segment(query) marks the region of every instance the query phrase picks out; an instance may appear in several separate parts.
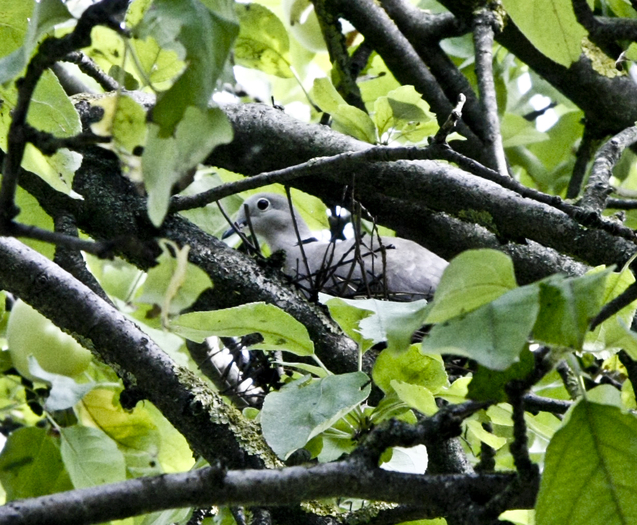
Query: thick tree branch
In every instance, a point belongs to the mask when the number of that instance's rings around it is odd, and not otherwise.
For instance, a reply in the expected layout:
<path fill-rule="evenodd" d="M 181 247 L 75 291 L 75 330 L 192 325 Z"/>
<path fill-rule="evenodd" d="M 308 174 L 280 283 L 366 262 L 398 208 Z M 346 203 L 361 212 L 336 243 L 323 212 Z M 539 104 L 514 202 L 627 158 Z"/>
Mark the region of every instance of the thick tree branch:
<path fill-rule="evenodd" d="M 378 468 L 370 470 L 365 466 L 349 461 L 338 463 L 331 463 L 309 468 L 291 467 L 280 470 L 263 470 L 224 471 L 217 468 L 208 468 L 186 473 L 134 479 L 121 483 L 63 493 L 9 503 L 0 509 L 0 525 L 86 525 L 177 507 L 221 505 L 251 506 L 288 505 L 300 502 L 341 496 L 401 503 L 420 506 L 422 517 L 431 518 L 453 514 L 473 501 L 486 501 L 504 489 L 513 476 L 505 474 L 426 476 L 390 472 Z M 535 492 L 522 492 L 511 501 L 512 508 L 530 508 Z"/>
<path fill-rule="evenodd" d="M 256 455 L 256 448 L 249 453 L 239 447 L 238 439 L 242 432 L 248 432 L 248 425 L 234 409 L 225 405 L 221 398 L 190 372 L 180 368 L 142 331 L 112 306 L 95 295 L 90 289 L 43 256 L 14 239 L 0 239 L 0 288 L 17 295 L 63 329 L 73 334 L 80 342 L 113 368 L 127 385 L 132 385 L 141 390 L 144 394 L 186 438 L 195 451 L 213 463 L 218 460 L 229 466 L 237 468 L 248 466 L 261 467 L 265 462 Z M 277 460 L 270 456 L 268 446 L 262 444 L 262 458 L 270 457 L 269 464 L 277 464 Z"/>

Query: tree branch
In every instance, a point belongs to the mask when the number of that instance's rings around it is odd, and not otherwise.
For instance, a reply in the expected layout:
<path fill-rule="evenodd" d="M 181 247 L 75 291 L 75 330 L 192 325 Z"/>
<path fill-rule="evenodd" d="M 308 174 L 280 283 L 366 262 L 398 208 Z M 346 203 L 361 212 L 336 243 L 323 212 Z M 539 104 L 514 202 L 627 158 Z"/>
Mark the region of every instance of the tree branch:
<path fill-rule="evenodd" d="M 475 51 L 476 71 L 483 117 L 489 131 L 484 143 L 489 152 L 490 166 L 503 176 L 509 175 L 501 134 L 493 74 L 493 57 L 492 52 L 494 37 L 495 18 L 492 12 L 486 8 L 482 8 L 475 14 L 473 22 L 473 35 Z"/>
<path fill-rule="evenodd" d="M 371 470 L 352 461 L 345 461 L 310 467 L 291 467 L 280 470 L 262 470 L 224 471 L 217 468 L 207 468 L 186 473 L 134 479 L 101 487 L 77 490 L 26 500 L 11 502 L 0 508 L 0 524 L 5 525 L 86 525 L 178 507 L 222 505 L 291 505 L 299 502 L 340 496 L 418 505 L 424 518 L 433 518 L 455 513 L 458 509 L 473 501 L 486 501 L 504 489 L 513 477 L 507 474 L 424 476 L 385 471 L 378 468 Z M 518 496 L 515 508 L 529 508 L 536 494 L 526 493 Z"/>

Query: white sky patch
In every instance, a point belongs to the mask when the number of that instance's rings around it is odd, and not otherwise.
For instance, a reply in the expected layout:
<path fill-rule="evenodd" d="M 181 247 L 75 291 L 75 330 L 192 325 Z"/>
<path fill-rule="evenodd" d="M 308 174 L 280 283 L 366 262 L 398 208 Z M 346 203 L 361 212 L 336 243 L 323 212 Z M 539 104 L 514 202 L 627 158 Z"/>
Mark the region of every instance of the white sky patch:
<path fill-rule="evenodd" d="M 547 131 L 549 129 L 558 121 L 558 117 L 554 109 L 550 109 L 536 119 L 536 129 L 541 132 Z M 542 95 L 536 94 L 528 101 L 535 110 L 539 110 L 545 108 L 551 103 L 551 99 Z"/>
<path fill-rule="evenodd" d="M 530 90 L 532 86 L 531 77 L 529 73 L 524 73 L 518 77 L 517 81 L 518 87 L 520 94 L 524 94 Z"/>

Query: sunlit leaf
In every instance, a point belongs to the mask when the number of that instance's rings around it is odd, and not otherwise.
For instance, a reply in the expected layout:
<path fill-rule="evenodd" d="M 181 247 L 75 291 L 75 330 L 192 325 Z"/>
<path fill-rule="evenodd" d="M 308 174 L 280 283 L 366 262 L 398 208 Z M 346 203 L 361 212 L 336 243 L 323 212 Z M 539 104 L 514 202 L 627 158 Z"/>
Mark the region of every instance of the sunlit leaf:
<path fill-rule="evenodd" d="M 536 525 L 587 525 L 591 523 L 604 523 L 609 525 L 633 523 L 637 521 L 637 501 L 634 496 L 637 486 L 637 480 L 634 475 L 637 464 L 637 420 L 633 414 L 622 413 L 618 407 L 597 404 L 582 400 L 574 409 L 566 425 L 555 434 L 547 450 L 544 469 L 536 506 Z"/>
<path fill-rule="evenodd" d="M 237 64 L 253 68 L 284 78 L 292 78 L 293 74 L 290 68 L 289 43 L 289 37 L 282 22 L 267 8 L 257 3 L 243 4 L 237 2 L 236 7 L 240 25 L 240 30 L 234 50 L 234 56 Z"/>
<path fill-rule="evenodd" d="M 270 350 L 285 350 L 298 355 L 308 356 L 314 354 L 314 346 L 305 327 L 290 315 L 273 305 L 262 303 L 251 303 L 236 307 L 222 310 L 202 312 L 195 312 L 182 315 L 171 322 L 171 330 L 189 339 L 200 342 L 211 335 L 224 336 L 241 336 L 257 332 L 265 338 L 263 342 L 252 347 Z"/>
<path fill-rule="evenodd" d="M 436 292 L 432 307 L 427 317 L 427 323 L 439 323 L 473 310 L 499 297 L 517 286 L 511 258 L 504 253 L 494 250 L 482 249 L 484 250 L 468 250 L 455 257 L 446 268 Z"/>

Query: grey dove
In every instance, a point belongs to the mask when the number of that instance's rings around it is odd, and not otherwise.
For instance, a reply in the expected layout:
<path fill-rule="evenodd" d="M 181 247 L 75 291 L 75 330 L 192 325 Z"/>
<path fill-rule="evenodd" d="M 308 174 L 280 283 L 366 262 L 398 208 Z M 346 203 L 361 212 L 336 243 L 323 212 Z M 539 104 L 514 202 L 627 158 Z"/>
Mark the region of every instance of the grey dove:
<path fill-rule="evenodd" d="M 295 209 L 293 222 L 289 203 L 285 196 L 271 193 L 261 193 L 247 198 L 236 219 L 236 226 L 247 229 L 248 219 L 246 211 L 255 234 L 267 243 L 272 253 L 283 250 L 286 254 L 283 270 L 309 297 L 320 291 L 340 297 L 374 296 L 403 301 L 431 298 L 448 263 L 434 253 L 412 241 L 397 237 L 362 236 L 358 241 L 354 239 L 332 242 L 322 242 L 317 240 Z"/>

